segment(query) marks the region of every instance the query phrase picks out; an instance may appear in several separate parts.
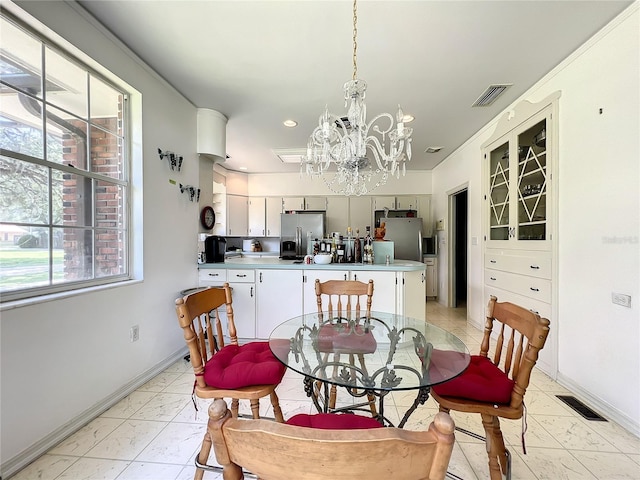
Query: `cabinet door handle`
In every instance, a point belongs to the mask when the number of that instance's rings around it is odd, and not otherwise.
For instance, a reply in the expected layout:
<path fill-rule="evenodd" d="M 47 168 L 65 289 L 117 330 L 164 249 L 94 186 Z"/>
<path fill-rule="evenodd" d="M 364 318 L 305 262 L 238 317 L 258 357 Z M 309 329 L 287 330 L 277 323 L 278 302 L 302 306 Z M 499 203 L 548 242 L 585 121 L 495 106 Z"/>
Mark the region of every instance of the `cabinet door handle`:
<path fill-rule="evenodd" d="M 495 281 L 496 281 L 496 278 L 494 277 L 490 277 L 490 280 Z"/>
<path fill-rule="evenodd" d="M 490 259 L 490 263 L 495 264 L 497 263 L 497 261 L 492 259 L 491 261 Z"/>
<path fill-rule="evenodd" d="M 219 276 L 219 274 L 217 273 L 209 273 L 208 276 L 215 277 Z"/>
<path fill-rule="evenodd" d="M 530 287 L 530 290 L 535 292 L 539 292 L 539 289 L 538 288 Z"/>
<path fill-rule="evenodd" d="M 245 274 L 236 274 L 236 277 L 240 278 L 244 278 L 248 276 Z"/>
<path fill-rule="evenodd" d="M 260 283 L 262 283 L 263 279 L 262 275 L 262 271 L 261 273 L 260 271 L 259 278 Z"/>
<path fill-rule="evenodd" d="M 537 310 L 531 309 L 530 310 L 531 312 L 537 315 L 539 315 L 539 312 Z"/>
<path fill-rule="evenodd" d="M 344 277 L 345 282 L 347 279 L 347 275 L 345 272 Z M 357 274 L 354 274 L 354 279 L 357 280 Z"/>
<path fill-rule="evenodd" d="M 421 283 L 424 283 L 425 281 L 425 275 L 423 272 L 421 275 L 422 279 Z"/>
<path fill-rule="evenodd" d="M 530 265 L 530 268 L 533 269 L 537 270 L 541 268 L 537 265 Z"/>
<path fill-rule="evenodd" d="M 253 299 L 254 293 L 254 288 L 252 285 L 250 288 L 250 297 L 252 297 Z"/>

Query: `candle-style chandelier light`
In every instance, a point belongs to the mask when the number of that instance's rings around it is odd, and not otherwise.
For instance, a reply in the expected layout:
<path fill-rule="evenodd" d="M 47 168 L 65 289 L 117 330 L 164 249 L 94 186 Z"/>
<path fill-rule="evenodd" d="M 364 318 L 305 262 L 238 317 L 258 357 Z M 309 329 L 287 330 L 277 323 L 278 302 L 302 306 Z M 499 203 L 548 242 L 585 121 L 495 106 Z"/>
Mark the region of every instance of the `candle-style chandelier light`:
<path fill-rule="evenodd" d="M 321 176 L 327 185 L 334 193 L 346 195 L 363 195 L 381 185 L 385 184 L 389 176 L 399 177 L 401 171 L 404 177 L 406 170 L 406 162 L 411 159 L 411 140 L 412 128 L 404 126 L 404 114 L 399 105 L 395 120 L 389 112 L 376 115 L 368 124 L 366 118 L 366 106 L 364 102 L 367 85 L 365 81 L 357 78 L 357 0 L 353 1 L 353 79 L 344 84 L 345 105 L 348 109 L 346 116 L 340 117 L 330 113 L 326 107 L 308 141 L 306 153 L 301 162 L 301 171 L 310 176 Z"/>

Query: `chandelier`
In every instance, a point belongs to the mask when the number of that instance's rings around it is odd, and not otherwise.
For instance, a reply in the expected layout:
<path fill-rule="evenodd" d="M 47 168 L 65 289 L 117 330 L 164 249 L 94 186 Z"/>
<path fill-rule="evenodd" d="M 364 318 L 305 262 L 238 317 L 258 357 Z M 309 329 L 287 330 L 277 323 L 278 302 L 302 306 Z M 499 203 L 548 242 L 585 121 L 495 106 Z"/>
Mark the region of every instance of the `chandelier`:
<path fill-rule="evenodd" d="M 340 117 L 330 113 L 326 107 L 308 141 L 306 153 L 301 162 L 301 172 L 313 177 L 321 176 L 329 189 L 335 193 L 345 195 L 362 195 L 385 183 L 390 175 L 398 178 L 406 173 L 406 162 L 411 159 L 411 140 L 412 128 L 404 127 L 404 114 L 399 105 L 395 120 L 390 113 L 378 114 L 367 124 L 365 98 L 367 83 L 357 77 L 357 0 L 353 1 L 353 79 L 344 84 L 345 107 L 349 107 L 346 116 Z"/>

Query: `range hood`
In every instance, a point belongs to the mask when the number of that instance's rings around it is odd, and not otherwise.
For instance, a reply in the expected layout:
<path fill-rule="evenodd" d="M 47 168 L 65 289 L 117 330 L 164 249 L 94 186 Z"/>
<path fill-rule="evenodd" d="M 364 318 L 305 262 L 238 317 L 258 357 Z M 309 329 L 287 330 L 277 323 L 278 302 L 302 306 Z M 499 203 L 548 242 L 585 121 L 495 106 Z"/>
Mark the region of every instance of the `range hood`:
<path fill-rule="evenodd" d="M 226 161 L 226 133 L 227 117 L 221 113 L 212 109 L 200 108 L 197 111 L 197 152 L 200 156 L 219 163 Z"/>

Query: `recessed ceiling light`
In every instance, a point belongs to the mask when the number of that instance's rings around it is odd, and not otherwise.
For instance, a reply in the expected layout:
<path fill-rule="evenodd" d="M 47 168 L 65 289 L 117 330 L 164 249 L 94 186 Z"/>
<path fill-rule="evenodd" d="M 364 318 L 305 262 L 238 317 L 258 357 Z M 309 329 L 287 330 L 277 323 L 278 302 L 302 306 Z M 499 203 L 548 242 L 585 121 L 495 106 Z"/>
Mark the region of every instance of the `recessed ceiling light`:
<path fill-rule="evenodd" d="M 298 123 L 296 121 L 292 120 L 288 119 L 290 120 L 286 120 L 283 122 L 284 126 L 292 128 L 296 126 L 297 126 Z"/>
<path fill-rule="evenodd" d="M 414 120 L 414 116 L 413 116 L 409 114 L 405 114 L 403 117 L 403 121 L 404 123 L 408 123 Z"/>

